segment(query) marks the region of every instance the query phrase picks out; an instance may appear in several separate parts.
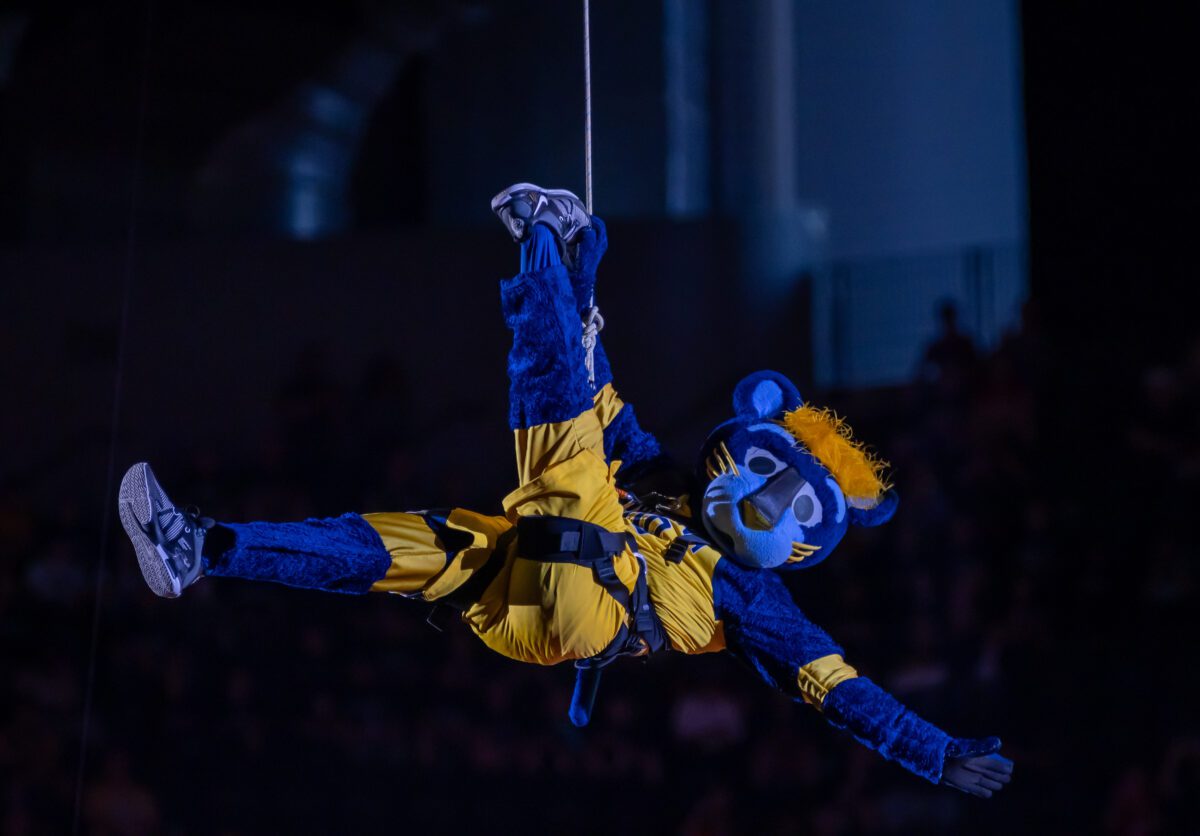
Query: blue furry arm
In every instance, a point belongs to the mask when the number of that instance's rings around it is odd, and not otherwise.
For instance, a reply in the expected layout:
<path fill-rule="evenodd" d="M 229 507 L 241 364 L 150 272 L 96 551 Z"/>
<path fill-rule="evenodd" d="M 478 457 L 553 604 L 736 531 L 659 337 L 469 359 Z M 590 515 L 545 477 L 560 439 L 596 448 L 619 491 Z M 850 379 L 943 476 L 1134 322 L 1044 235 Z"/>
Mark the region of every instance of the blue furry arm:
<path fill-rule="evenodd" d="M 616 459 L 622 462 L 620 477 L 621 483 L 630 483 L 640 478 L 666 459 L 656 437 L 643 430 L 638 423 L 633 406 L 626 404 L 604 430 L 604 448 L 606 457 L 609 461 Z"/>
<path fill-rule="evenodd" d="M 767 570 L 749 568 L 723 557 L 718 563 L 713 578 L 714 606 L 716 617 L 722 621 L 727 647 L 737 657 L 748 664 L 766 683 L 795 697 L 804 697 L 799 680 L 800 670 L 815 660 L 831 656 L 841 656 L 842 650 L 827 633 L 808 619 L 796 605 L 777 573 Z"/>
<path fill-rule="evenodd" d="M 606 457 L 623 461 L 622 477 L 624 481 L 635 479 L 663 457 L 661 446 L 654 435 L 644 430 L 638 423 L 633 406 L 626 403 L 604 429 L 604 445 Z M 592 216 L 592 225 L 581 233 L 570 279 L 573 296 L 581 320 L 586 317 L 593 301 L 598 266 L 608 246 L 606 227 L 602 219 Z M 613 383 L 613 372 L 599 334 L 593 351 L 594 373 L 593 393 L 597 393 Z"/>
<path fill-rule="evenodd" d="M 905 707 L 891 695 L 865 676 L 845 680 L 830 691 L 823 704 L 824 716 L 835 727 L 847 730 L 860 742 L 916 774 L 934 783 L 940 783 L 948 747 L 955 741 L 951 736 Z"/>
<path fill-rule="evenodd" d="M 608 247 L 606 226 L 600 218 L 592 216 L 591 225 L 580 233 L 570 278 L 572 293 L 581 321 L 588 315 L 589 308 L 594 304 L 595 283 L 599 264 Z M 598 391 L 613 380 L 612 370 L 599 335 L 598 334 L 593 354 L 594 360 L 594 391 Z"/>
<path fill-rule="evenodd" d="M 818 708 L 833 726 L 850 731 L 860 742 L 912 772 L 936 783 L 940 780 L 947 746 L 953 738 L 900 705 L 895 699 L 844 662 L 841 648 L 800 610 L 776 572 L 744 567 L 725 557 L 718 564 L 713 580 L 715 614 L 723 623 L 728 650 L 751 666 L 765 682 Z"/>

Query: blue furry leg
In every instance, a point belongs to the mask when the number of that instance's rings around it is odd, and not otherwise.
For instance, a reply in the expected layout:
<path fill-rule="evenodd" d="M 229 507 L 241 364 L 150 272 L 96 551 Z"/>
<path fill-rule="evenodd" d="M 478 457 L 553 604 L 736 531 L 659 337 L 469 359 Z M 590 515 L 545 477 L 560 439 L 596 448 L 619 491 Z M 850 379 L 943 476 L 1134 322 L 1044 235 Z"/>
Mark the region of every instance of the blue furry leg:
<path fill-rule="evenodd" d="M 550 231 L 538 225 L 525 247 L 532 251 L 521 259 L 527 267 L 539 263 L 544 265 L 501 282 L 501 301 L 506 323 L 513 331 L 513 343 L 507 360 L 510 381 L 510 427 L 516 429 L 571 420 L 592 407 L 592 391 L 588 382 L 582 345 L 582 330 L 565 267 L 558 260 L 557 248 Z"/>
<path fill-rule="evenodd" d="M 941 779 L 946 750 L 952 739 L 949 735 L 906 708 L 891 695 L 864 676 L 844 681 L 829 692 L 822 707 L 826 719 L 836 727 L 849 730 L 861 743 L 935 784 Z"/>
<path fill-rule="evenodd" d="M 340 517 L 285 523 L 256 522 L 243 524 L 223 524 L 218 527 L 218 537 L 209 541 L 230 544 L 217 555 L 205 555 L 205 570 L 208 575 L 278 583 L 299 588 L 361 595 L 385 575 L 391 564 L 391 558 L 376 530 L 357 514 L 346 514 Z"/>

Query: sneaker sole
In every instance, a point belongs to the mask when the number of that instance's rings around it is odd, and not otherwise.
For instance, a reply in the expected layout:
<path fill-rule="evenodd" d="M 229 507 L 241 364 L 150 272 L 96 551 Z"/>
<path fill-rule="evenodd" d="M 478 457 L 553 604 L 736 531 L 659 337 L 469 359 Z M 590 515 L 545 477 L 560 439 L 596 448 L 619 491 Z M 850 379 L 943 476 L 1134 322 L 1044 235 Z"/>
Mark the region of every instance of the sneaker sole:
<path fill-rule="evenodd" d="M 142 528 L 150 524 L 152 508 L 148 487 L 150 477 L 148 463 L 139 463 L 132 466 L 123 477 L 120 487 L 118 500 L 121 522 L 133 545 L 145 582 L 156 595 L 167 598 L 180 597 L 181 591 L 178 582 L 170 573 L 158 547 Z"/>

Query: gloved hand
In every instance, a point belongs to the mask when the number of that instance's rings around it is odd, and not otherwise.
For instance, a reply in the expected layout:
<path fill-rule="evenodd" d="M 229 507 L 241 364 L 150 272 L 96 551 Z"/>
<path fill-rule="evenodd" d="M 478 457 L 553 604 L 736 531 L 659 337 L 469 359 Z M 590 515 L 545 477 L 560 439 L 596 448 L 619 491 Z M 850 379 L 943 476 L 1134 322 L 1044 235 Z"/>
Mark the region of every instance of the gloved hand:
<path fill-rule="evenodd" d="M 572 286 L 577 303 L 580 308 L 586 306 L 592 297 L 598 266 L 608 247 L 607 233 L 603 221 L 596 216 L 592 216 L 590 226 L 581 231 L 575 244 L 576 249 L 570 269 Z"/>
<path fill-rule="evenodd" d="M 989 798 L 1011 780 L 1014 762 L 998 754 L 1001 744 L 999 738 L 992 737 L 983 739 L 953 739 L 946 749 L 942 777 L 940 783 L 979 797 Z"/>

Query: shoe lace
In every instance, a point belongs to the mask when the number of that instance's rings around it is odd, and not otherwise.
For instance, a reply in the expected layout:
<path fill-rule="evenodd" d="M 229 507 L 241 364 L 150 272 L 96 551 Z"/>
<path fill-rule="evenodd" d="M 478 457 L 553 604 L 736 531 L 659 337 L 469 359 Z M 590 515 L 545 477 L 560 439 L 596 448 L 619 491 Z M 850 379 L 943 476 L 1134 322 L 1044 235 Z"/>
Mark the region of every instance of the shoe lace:
<path fill-rule="evenodd" d="M 215 521 L 211 518 L 201 516 L 198 507 L 191 505 L 181 508 L 174 506 L 168 506 L 157 511 L 152 520 L 156 539 L 163 539 L 174 540 L 189 530 L 200 536 L 215 525 Z"/>
<path fill-rule="evenodd" d="M 215 526 L 215 519 L 202 516 L 198 507 L 194 505 L 188 505 L 183 511 L 185 518 L 191 523 L 194 528 L 204 531 L 207 531 Z"/>

